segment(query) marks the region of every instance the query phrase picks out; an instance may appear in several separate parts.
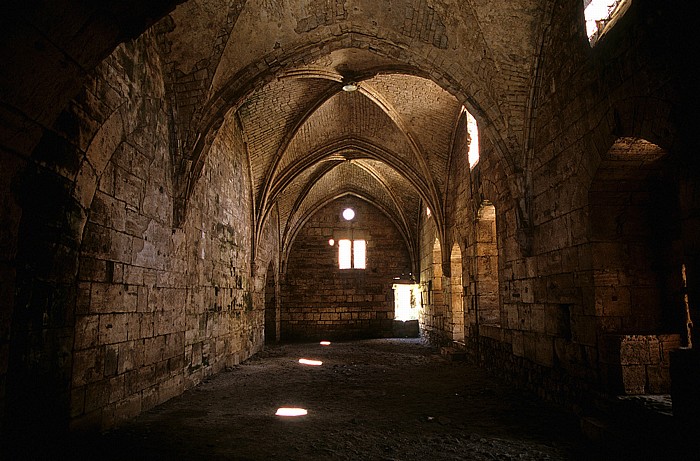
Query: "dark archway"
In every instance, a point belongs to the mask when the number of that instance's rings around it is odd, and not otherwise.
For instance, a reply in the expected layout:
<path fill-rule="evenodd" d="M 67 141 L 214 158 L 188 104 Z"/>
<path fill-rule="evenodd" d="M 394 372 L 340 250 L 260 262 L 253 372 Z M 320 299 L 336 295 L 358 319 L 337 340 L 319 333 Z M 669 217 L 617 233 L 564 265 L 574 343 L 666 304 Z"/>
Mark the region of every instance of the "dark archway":
<path fill-rule="evenodd" d="M 619 138 L 604 156 L 589 190 L 589 210 L 595 311 L 598 321 L 604 386 L 611 392 L 628 394 L 667 393 L 670 385 L 668 352 L 679 347 L 686 313 L 682 293 L 683 244 L 678 181 L 666 151 L 655 144 L 639 138 Z M 641 356 L 635 355 L 637 350 L 649 351 Z"/>

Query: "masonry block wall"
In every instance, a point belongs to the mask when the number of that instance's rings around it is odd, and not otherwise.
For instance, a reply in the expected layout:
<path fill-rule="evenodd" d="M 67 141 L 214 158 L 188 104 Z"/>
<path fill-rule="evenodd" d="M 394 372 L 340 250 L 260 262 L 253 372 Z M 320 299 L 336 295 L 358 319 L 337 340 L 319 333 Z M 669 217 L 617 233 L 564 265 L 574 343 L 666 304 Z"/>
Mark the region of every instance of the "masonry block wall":
<path fill-rule="evenodd" d="M 281 325 L 281 336 L 283 340 L 296 340 L 333 338 L 391 337 L 394 314 L 393 278 L 410 272 L 411 266 L 405 242 L 391 221 L 372 205 L 353 196 L 347 196 L 330 203 L 314 214 L 300 231 L 292 245 L 282 288 Z M 367 269 L 338 270 L 338 247 L 337 241 L 341 238 L 365 239 L 367 243 Z M 345 221 L 341 215 L 344 209 L 350 207 L 357 213 L 352 221 Z M 329 239 L 335 239 L 335 246 L 329 246 Z"/>
<path fill-rule="evenodd" d="M 298 255 L 278 243 L 289 209 L 270 213 L 264 224 L 252 204 L 267 202 L 256 190 L 277 160 L 262 155 L 257 143 L 275 156 L 295 126 L 311 140 L 328 119 L 308 112 L 337 90 L 337 74 L 309 78 L 307 66 L 354 63 L 361 72 L 378 69 L 374 89 L 386 88 L 385 113 L 363 101 L 352 114 L 365 117 L 368 108 L 383 118 L 359 118 L 365 125 L 338 124 L 346 135 L 374 134 L 401 158 L 409 149 L 424 149 L 437 202 L 444 227 L 439 230 L 410 196 L 404 218 L 421 226 L 410 249 L 420 251 L 421 280 L 430 295 L 421 317 L 424 329 L 436 342 L 449 339 L 456 323 L 449 311 L 456 283 L 447 283 L 446 249 L 461 248 L 466 306 L 464 331 L 471 354 L 492 370 L 561 403 L 586 402 L 598 392 L 655 392 L 665 388 L 666 351 L 689 343 L 682 295 L 689 295 L 691 318 L 700 319 L 700 176 L 697 78 L 687 65 L 698 44 L 690 25 L 692 2 L 632 1 L 629 10 L 592 48 L 585 37 L 582 1 L 477 3 L 399 0 L 390 11 L 369 0 L 355 0 L 351 9 L 342 2 L 190 2 L 158 27 L 136 39 L 148 26 L 174 8 L 177 1 L 107 0 L 87 10 L 83 2 L 61 2 L 61 11 L 18 0 L 3 3 L 0 86 L 0 413 L 10 430 L 34 425 L 26 436 L 63 429 L 71 419 L 75 428 L 107 426 L 156 404 L 254 352 L 261 345 L 265 279 L 285 264 L 277 255 Z M 335 328 L 343 317 L 365 335 L 383 334 L 391 315 L 390 288 L 347 276 L 320 297 L 288 297 L 301 333 L 314 336 L 322 324 Z M 431 77 L 457 118 L 464 103 L 482 123 L 481 161 L 472 171 L 466 163 L 467 136 L 459 126 L 450 142 L 436 133 L 453 119 L 447 112 L 419 115 L 436 91 L 405 99 L 407 74 L 393 81 L 395 71 Z M 227 114 L 252 94 L 265 107 L 257 133 L 246 129 L 247 118 Z M 300 237 L 302 252 L 332 251 L 310 227 Z M 287 261 L 289 282 L 314 270 L 308 257 Z M 410 268 L 405 250 L 385 276 L 394 276 Z M 478 215 L 486 200 L 494 206 L 495 221 L 485 224 Z M 465 152 L 449 165 L 441 163 L 450 143 Z M 646 158 L 648 143 L 661 154 Z M 376 221 L 370 231 L 392 227 Z M 312 143 L 296 152 L 304 159 Z M 335 102 L 350 101 L 343 92 Z"/>
<path fill-rule="evenodd" d="M 186 378 L 190 387 L 200 382 L 203 378 L 246 359 L 262 347 L 264 322 L 264 285 L 267 266 L 277 247 L 275 232 L 266 232 L 260 240 L 255 267 L 251 269 L 252 257 L 252 227 L 251 196 L 246 151 L 233 114 L 228 115 L 208 155 L 203 174 L 190 201 L 184 227 L 188 246 L 184 249 L 187 262 L 188 282 L 188 320 L 185 331 Z"/>
<path fill-rule="evenodd" d="M 428 214 L 424 208 L 421 212 L 422 221 L 420 239 L 420 253 L 421 257 L 420 264 L 420 282 L 422 294 L 422 305 L 419 314 L 419 323 L 421 335 L 429 341 L 436 344 L 446 343 L 451 337 L 449 303 L 449 298 L 445 296 L 445 289 L 449 285 L 449 281 L 443 277 L 441 249 L 434 220 Z"/>
<path fill-rule="evenodd" d="M 173 314 L 182 310 L 177 301 L 185 293 L 175 279 L 183 273 L 167 260 L 173 251 L 171 225 L 172 203 L 166 108 L 155 104 L 164 96 L 157 51 L 150 37 L 145 37 L 140 41 L 121 47 L 97 69 L 93 82 L 97 98 L 127 98 L 124 89 L 136 96 L 129 104 L 143 101 L 143 111 L 131 113 L 127 129 L 123 128 L 124 122 L 104 124 L 97 133 L 93 149 L 88 148 L 88 163 L 95 164 L 97 158 L 104 158 L 103 169 L 96 167 L 97 186 L 90 207 L 79 258 L 78 292 L 79 303 L 75 313 L 75 337 L 71 385 L 71 415 L 74 427 L 108 426 L 116 419 L 134 414 L 177 393 L 182 387 L 181 370 L 184 366 L 183 316 Z M 94 103 L 86 97 L 75 105 L 89 108 Z M 113 143 L 98 143 L 101 138 L 113 140 Z"/>
<path fill-rule="evenodd" d="M 629 148 L 626 157 L 613 151 L 625 135 L 671 147 L 674 135 L 665 131 L 670 100 L 677 104 L 669 87 L 658 87 L 654 82 L 669 82 L 668 69 L 654 61 L 659 44 L 638 45 L 649 34 L 642 18 L 655 15 L 643 1 L 637 3 L 592 50 L 583 34 L 580 4 L 558 5 L 553 15 L 572 18 L 570 24 L 561 23 L 545 41 L 545 53 L 535 100 L 539 111 L 534 121 L 533 157 L 524 160 L 531 172 L 532 188 L 520 198 L 529 202 L 532 223 L 530 244 L 524 244 L 519 234 L 523 222 L 510 196 L 517 187 L 508 187 L 494 150 L 482 151 L 481 162 L 469 173 L 467 168 L 456 169 L 456 184 L 472 184 L 461 199 L 457 193 L 452 206 L 456 215 L 447 235 L 466 241 L 465 258 L 471 258 L 468 321 L 472 328 L 467 344 L 482 363 L 505 378 L 521 383 L 544 397 L 566 404 L 590 404 L 598 392 L 667 392 L 668 386 L 667 351 L 680 345 L 676 335 L 685 330 L 679 318 L 683 308 L 678 277 L 681 260 L 695 261 L 695 238 L 682 230 L 694 226 L 693 211 L 698 203 L 687 195 L 684 204 L 677 205 L 678 192 L 666 182 L 670 178 L 683 185 L 688 176 L 677 170 L 679 164 L 697 170 L 684 145 L 676 144 L 676 150 L 650 159 L 647 148 Z M 478 245 L 486 240 L 477 210 L 485 198 L 495 205 L 496 217 L 500 316 L 493 322 L 479 322 L 478 280 L 486 274 L 480 269 Z M 616 235 L 614 244 L 601 245 L 600 229 Z M 605 177 L 617 185 L 601 195 L 600 177 Z M 429 245 L 421 245 L 422 271 L 426 271 Z M 609 171 L 612 157 L 631 171 Z M 600 86 L 611 89 L 612 100 L 601 100 Z M 660 99 L 640 95 L 653 86 Z M 595 207 L 608 207 L 605 214 Z M 670 162 L 663 155 L 675 156 Z"/>
<path fill-rule="evenodd" d="M 75 100 L 64 120 L 77 120 L 96 132 L 86 151 L 74 193 L 89 204 L 78 260 L 76 309 L 66 313 L 69 322 L 74 322 L 73 345 L 65 352 L 69 360 L 70 418 L 73 429 L 107 428 L 179 394 L 210 375 L 249 357 L 262 346 L 265 271 L 251 272 L 251 198 L 246 151 L 236 124 L 227 118 L 206 159 L 202 177 L 192 193 L 184 226 L 175 229 L 173 219 L 173 167 L 170 156 L 168 112 L 157 44 L 150 33 L 121 47 L 99 66 L 80 97 Z M 259 265 L 265 269 L 276 248 L 276 232 L 265 232 L 260 242 Z M 80 177 L 93 178 L 94 184 Z M 101 115 L 92 119 L 87 114 Z"/>

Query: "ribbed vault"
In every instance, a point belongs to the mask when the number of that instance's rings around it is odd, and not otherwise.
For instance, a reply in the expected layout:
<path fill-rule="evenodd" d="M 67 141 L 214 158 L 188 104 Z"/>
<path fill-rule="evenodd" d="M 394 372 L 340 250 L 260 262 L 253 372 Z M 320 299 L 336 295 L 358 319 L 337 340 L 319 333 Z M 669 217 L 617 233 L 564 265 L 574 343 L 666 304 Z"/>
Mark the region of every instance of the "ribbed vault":
<path fill-rule="evenodd" d="M 416 248 L 419 208 L 422 201 L 438 212 L 443 204 L 449 163 L 452 134 L 461 106 L 456 99 L 430 80 L 408 74 L 381 74 L 361 80 L 357 91 L 345 92 L 333 73 L 324 74 L 317 70 L 307 70 L 273 81 L 252 94 L 237 110 L 249 151 L 255 202 L 258 208 L 257 229 L 261 230 L 270 211 L 277 205 L 280 212 L 282 239 L 287 249 L 301 224 L 310 217 L 310 213 L 334 198 L 349 192 L 369 201 L 395 222 L 412 250 Z"/>
<path fill-rule="evenodd" d="M 184 208 L 211 145 L 221 129 L 226 114 L 235 113 L 249 156 L 256 241 L 273 209 L 280 209 L 280 236 L 286 244 L 309 213 L 330 197 L 351 192 L 373 203 L 397 223 L 410 245 L 415 245 L 420 206 L 428 206 L 433 212 L 439 235 L 444 233 L 447 186 L 451 157 L 467 153 L 453 151 L 455 131 L 463 106 L 475 115 L 507 173 L 518 169 L 526 134 L 520 121 L 527 106 L 532 67 L 541 23 L 548 8 L 533 0 L 522 0 L 493 14 L 488 2 L 400 0 L 386 4 L 365 0 L 335 1 L 315 0 L 300 2 L 194 0 L 176 10 L 163 24 L 166 61 L 173 64 L 175 90 L 199 86 L 195 98 L 182 91 L 176 98 L 176 124 L 180 131 L 183 180 L 178 181 L 178 201 Z M 185 44 L 197 37 L 198 56 L 208 56 L 207 60 L 196 62 Z M 358 82 L 358 91 L 344 93 L 342 86 L 349 81 Z M 517 46 L 519 54 L 507 52 Z"/>

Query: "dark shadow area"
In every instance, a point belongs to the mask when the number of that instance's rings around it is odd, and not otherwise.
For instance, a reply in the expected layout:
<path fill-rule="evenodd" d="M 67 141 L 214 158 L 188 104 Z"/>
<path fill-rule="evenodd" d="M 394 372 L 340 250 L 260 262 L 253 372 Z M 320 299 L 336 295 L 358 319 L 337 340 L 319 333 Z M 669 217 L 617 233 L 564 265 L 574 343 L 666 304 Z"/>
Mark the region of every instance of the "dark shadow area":
<path fill-rule="evenodd" d="M 484 372 L 465 362 L 449 361 L 417 339 L 382 339 L 334 343 L 325 347 L 318 344 L 286 344 L 268 348 L 245 363 L 215 377 L 194 389 L 146 413 L 124 426 L 73 448 L 71 457 L 87 459 L 304 459 L 439 459 L 584 459 L 589 450 L 580 435 L 576 418 L 498 382 Z M 283 405 L 308 409 L 308 416 L 284 419 L 275 415 L 276 410 Z M 298 364 L 298 358 L 321 360 L 324 365 L 311 367 Z"/>

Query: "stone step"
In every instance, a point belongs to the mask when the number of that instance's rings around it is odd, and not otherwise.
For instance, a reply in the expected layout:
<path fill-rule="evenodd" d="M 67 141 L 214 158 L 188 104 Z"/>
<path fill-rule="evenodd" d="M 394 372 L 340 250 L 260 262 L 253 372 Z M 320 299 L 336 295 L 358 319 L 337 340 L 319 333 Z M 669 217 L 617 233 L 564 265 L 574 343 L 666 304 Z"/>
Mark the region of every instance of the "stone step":
<path fill-rule="evenodd" d="M 466 361 L 466 351 L 461 349 L 454 346 L 445 346 L 440 348 L 441 355 L 451 361 Z"/>

